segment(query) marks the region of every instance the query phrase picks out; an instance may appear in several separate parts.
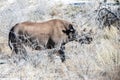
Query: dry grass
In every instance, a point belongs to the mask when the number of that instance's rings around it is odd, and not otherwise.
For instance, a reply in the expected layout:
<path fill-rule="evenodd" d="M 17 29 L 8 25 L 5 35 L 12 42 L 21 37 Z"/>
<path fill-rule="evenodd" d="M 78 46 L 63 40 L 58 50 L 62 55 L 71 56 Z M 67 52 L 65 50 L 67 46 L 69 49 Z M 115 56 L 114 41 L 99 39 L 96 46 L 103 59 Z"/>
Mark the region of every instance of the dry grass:
<path fill-rule="evenodd" d="M 117 31 L 115 28 L 111 28 L 111 30 L 106 29 L 100 32 L 102 34 L 96 33 L 94 36 L 94 41 L 90 44 L 84 44 L 82 45 L 76 42 L 71 42 L 66 45 L 66 51 L 65 49 L 66 57 L 66 61 L 63 63 L 61 63 L 59 56 L 53 55 L 54 58 L 52 62 L 48 56 L 48 55 L 47 51 L 33 51 L 29 49 L 27 49 L 27 50 L 29 54 L 29 61 L 25 62 L 27 61 L 22 60 L 18 63 L 20 64 L 14 64 L 12 59 L 11 58 L 7 58 L 7 63 L 5 64 L 1 64 L 0 66 L 1 70 L 0 68 L 1 75 L 0 76 L 2 78 L 14 78 L 32 80 L 36 79 L 49 80 L 53 80 L 57 79 L 64 80 L 104 80 L 112 79 L 110 80 L 118 80 L 120 79 L 119 74 L 120 73 L 119 66 L 120 62 L 119 47 L 119 43 L 117 40 L 118 36 Z M 1 61 L 3 59 L 2 57 Z"/>
<path fill-rule="evenodd" d="M 48 58 L 48 53 L 46 50 L 40 51 L 32 51 L 31 49 L 27 48 L 26 48 L 29 55 L 28 57 L 28 61 L 22 60 L 17 64 L 12 62 L 17 58 L 10 58 L 11 53 L 12 53 L 8 46 L 7 41 L 9 30 L 12 26 L 13 24 L 27 20 L 34 21 L 40 21 L 45 20 L 51 18 L 60 18 L 73 22 L 81 24 L 79 21 L 79 17 L 82 22 L 86 22 L 86 19 L 88 19 L 88 16 L 85 16 L 85 13 L 83 19 L 81 19 L 77 13 L 80 11 L 84 12 L 82 11 L 80 7 L 66 6 L 61 4 L 55 4 L 53 8 L 49 7 L 51 6 L 44 8 L 49 11 L 44 12 L 37 3 L 35 2 L 35 6 L 37 4 L 37 6 L 33 7 L 34 4 L 30 3 L 30 6 L 25 6 L 25 9 L 15 8 L 15 4 L 11 6 L 10 4 L 6 7 L 4 11 L 0 10 L 0 15 L 3 15 L 3 17 L 0 16 L 1 23 L 0 28 L 0 57 L 0 79 L 11 80 L 120 80 L 120 76 L 119 78 L 120 72 L 120 46 L 119 37 L 120 33 L 119 32 L 115 27 L 111 27 L 111 29 L 110 30 L 106 28 L 102 30 L 98 29 L 98 26 L 94 23 L 92 22 L 94 18 L 88 22 L 88 23 L 81 27 L 78 25 L 77 29 L 80 35 L 81 33 L 81 29 L 82 31 L 85 27 L 89 33 L 90 28 L 91 29 L 93 30 L 93 35 L 92 33 L 93 40 L 91 44 L 84 44 L 82 45 L 77 42 L 71 42 L 65 45 L 66 49 L 65 50 L 66 60 L 63 64 L 58 56 L 53 54 L 53 58 L 52 62 L 49 56 Z M 11 7 L 11 10 L 13 9 L 13 11 L 9 12 L 9 7 Z M 83 10 L 88 14 L 89 11 Z M 12 14 L 16 13 L 14 14 L 20 13 L 17 15 L 12 15 Z M 4 6 L 1 4 L 0 2 L 0 6 Z M 15 11 L 19 10 L 19 12 Z M 7 14 L 3 14 L 3 12 L 5 13 Z M 82 13 L 79 14 L 82 15 Z"/>

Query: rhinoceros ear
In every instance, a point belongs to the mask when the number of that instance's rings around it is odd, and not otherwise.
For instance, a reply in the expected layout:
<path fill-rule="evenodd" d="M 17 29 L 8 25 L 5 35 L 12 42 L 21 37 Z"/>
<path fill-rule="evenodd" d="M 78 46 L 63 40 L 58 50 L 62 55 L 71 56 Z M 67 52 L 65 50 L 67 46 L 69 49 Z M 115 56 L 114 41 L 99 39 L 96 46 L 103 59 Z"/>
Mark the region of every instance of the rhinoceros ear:
<path fill-rule="evenodd" d="M 69 29 L 73 29 L 73 25 L 71 24 L 69 24 Z"/>
<path fill-rule="evenodd" d="M 66 30 L 62 30 L 63 33 L 67 33 L 67 31 Z"/>
<path fill-rule="evenodd" d="M 61 31 L 67 35 L 69 35 L 69 31 L 67 30 L 63 30 Z"/>

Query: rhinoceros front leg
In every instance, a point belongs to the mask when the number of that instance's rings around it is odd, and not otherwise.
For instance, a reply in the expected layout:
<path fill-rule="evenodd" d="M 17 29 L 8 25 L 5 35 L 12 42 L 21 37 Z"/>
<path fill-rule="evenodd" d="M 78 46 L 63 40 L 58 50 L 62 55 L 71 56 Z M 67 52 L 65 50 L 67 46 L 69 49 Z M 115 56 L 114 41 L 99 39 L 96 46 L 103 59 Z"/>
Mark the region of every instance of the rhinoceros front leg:
<path fill-rule="evenodd" d="M 58 50 L 58 52 L 60 56 L 62 62 L 66 61 L 65 60 L 65 51 L 64 53 L 65 48 L 65 44 L 62 44 L 60 48 L 60 50 Z"/>

